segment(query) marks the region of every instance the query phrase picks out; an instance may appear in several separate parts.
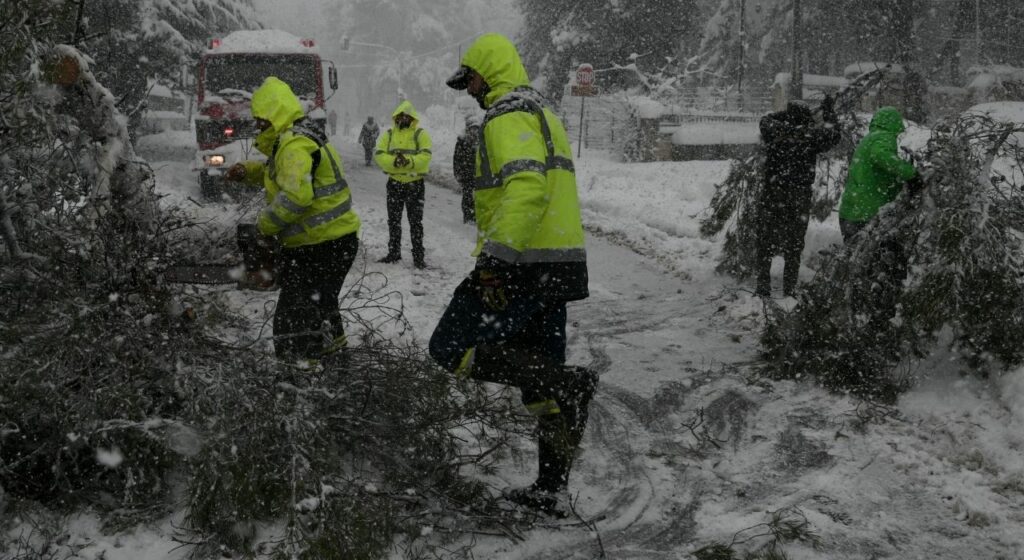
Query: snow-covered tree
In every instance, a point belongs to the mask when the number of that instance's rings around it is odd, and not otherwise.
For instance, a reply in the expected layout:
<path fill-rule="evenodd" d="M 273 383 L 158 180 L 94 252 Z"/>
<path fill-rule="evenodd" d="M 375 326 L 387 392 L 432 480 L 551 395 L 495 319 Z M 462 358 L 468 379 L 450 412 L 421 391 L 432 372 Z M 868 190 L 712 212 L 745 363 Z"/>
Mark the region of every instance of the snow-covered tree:
<path fill-rule="evenodd" d="M 695 0 L 657 0 L 645 2 L 628 2 L 621 0 L 548 1 L 534 0 L 519 0 L 525 19 L 521 34 L 524 62 L 545 93 L 559 99 L 570 72 L 580 63 L 589 63 L 600 69 L 632 63 L 642 72 L 656 72 L 664 67 L 669 59 L 677 60 L 693 54 L 695 33 L 699 12 Z M 633 81 L 607 76 L 602 84 L 604 88 L 632 85 Z"/>
<path fill-rule="evenodd" d="M 1024 243 L 1020 227 L 1024 220 L 1024 198 L 1020 190 L 1021 139 L 1024 127 L 995 122 L 984 116 L 969 114 L 940 124 L 917 165 L 925 170 L 926 186 L 922 193 L 903 192 L 847 245 L 828 257 L 792 312 L 771 312 L 763 341 L 771 373 L 785 377 L 812 376 L 829 388 L 889 400 L 915 380 L 892 371 L 899 362 L 910 363 L 929 356 L 940 342 L 968 369 L 986 375 L 1024 361 Z"/>
<path fill-rule="evenodd" d="M 251 0 L 191 0 L 187 2 L 167 0 L 84 0 L 64 3 L 71 6 L 72 14 L 61 21 L 63 42 L 72 43 L 96 61 L 97 78 L 112 90 L 122 111 L 133 117 L 141 115 L 136 109 L 147 93 L 147 80 L 156 80 L 173 88 L 182 84 L 183 72 L 190 72 L 197 56 L 210 37 L 234 30 L 259 27 L 255 21 Z"/>
<path fill-rule="evenodd" d="M 350 78 L 345 82 L 356 89 L 355 95 L 361 102 L 360 112 L 368 114 L 389 114 L 402 99 L 409 99 L 422 110 L 432 104 L 452 100 L 456 94 L 444 86 L 444 81 L 458 66 L 460 55 L 477 35 L 490 31 L 509 33 L 518 26 L 519 14 L 510 3 L 494 0 L 350 0 L 324 8 L 335 18 L 343 20 L 342 28 L 333 30 L 334 35 L 348 37 L 348 49 L 344 54 L 341 72 Z"/>
<path fill-rule="evenodd" d="M 919 71 L 931 82 L 964 86 L 960 78 L 967 65 L 981 63 L 1024 64 L 1024 46 L 1001 38 L 1012 37 L 1024 19 L 1024 4 L 1010 0 L 833 0 L 801 0 L 802 14 L 799 36 L 803 49 L 802 65 L 806 73 L 839 75 L 847 64 L 864 61 L 880 61 L 907 65 Z M 792 0 L 777 2 L 766 0 L 720 0 L 717 10 L 705 23 L 701 48 L 713 73 L 732 84 L 739 74 L 742 52 L 746 80 L 752 80 L 766 89 L 776 73 L 790 71 L 793 31 Z M 739 19 L 741 10 L 744 14 L 744 38 L 741 42 Z"/>

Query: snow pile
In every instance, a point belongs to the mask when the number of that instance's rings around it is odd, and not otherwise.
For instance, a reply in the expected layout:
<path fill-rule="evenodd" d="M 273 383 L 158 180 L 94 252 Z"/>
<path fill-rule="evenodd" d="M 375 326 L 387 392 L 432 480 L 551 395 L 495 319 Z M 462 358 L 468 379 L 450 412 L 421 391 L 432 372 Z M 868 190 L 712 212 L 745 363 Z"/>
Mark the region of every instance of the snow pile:
<path fill-rule="evenodd" d="M 849 65 L 845 67 L 843 74 L 846 78 L 852 79 L 863 74 L 887 67 L 888 65 L 890 73 L 903 73 L 904 71 L 902 66 L 898 64 L 893 64 L 882 62 L 857 62 Z"/>
<path fill-rule="evenodd" d="M 296 54 L 297 53 L 317 54 L 319 52 L 316 46 L 305 46 L 302 41 L 310 41 L 306 39 L 302 39 L 284 31 L 272 29 L 266 30 L 246 30 L 233 32 L 221 39 L 219 45 L 215 44 L 205 52 L 212 54 L 225 54 L 263 52 Z"/>
<path fill-rule="evenodd" d="M 979 104 L 971 107 L 968 111 L 972 113 L 984 114 L 997 121 L 1009 123 L 1024 123 L 1024 102 L 1012 101 L 1005 101 L 1001 102 L 992 102 Z"/>
<path fill-rule="evenodd" d="M 629 101 L 634 108 L 638 117 L 642 119 L 656 119 L 661 117 L 667 110 L 665 106 L 659 102 L 646 97 L 632 97 Z"/>

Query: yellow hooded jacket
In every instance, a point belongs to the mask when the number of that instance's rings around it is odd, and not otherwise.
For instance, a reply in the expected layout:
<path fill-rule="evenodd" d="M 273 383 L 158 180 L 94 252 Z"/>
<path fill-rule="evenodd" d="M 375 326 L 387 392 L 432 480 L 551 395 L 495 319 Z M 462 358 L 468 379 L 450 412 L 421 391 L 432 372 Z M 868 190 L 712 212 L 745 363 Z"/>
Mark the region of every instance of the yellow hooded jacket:
<path fill-rule="evenodd" d="M 490 89 L 483 101 L 487 109 L 477 155 L 475 200 L 478 234 L 474 256 L 488 255 L 514 265 L 525 288 L 538 291 L 553 299 L 572 300 L 589 296 L 584 232 L 582 225 L 570 144 L 561 121 L 547 106 L 543 97 L 529 87 L 529 79 L 515 46 L 503 35 L 487 34 L 477 39 L 460 62 L 480 74 Z"/>
<path fill-rule="evenodd" d="M 288 85 L 275 77 L 269 77 L 254 93 L 252 99 L 252 117 L 268 120 L 273 125 L 258 136 L 255 143 L 256 148 L 269 157 L 267 161 L 244 161 L 247 183 L 264 185 L 267 205 L 259 214 L 258 227 L 262 234 L 277 236 L 285 248 L 317 244 L 357 232 L 360 226 L 359 218 L 352 208 L 351 192 L 345 179 L 339 154 L 326 140 L 322 133 L 309 127 L 302 121 L 304 114 L 301 104 Z M 313 160 L 318 153 L 319 162 L 314 173 Z"/>
<path fill-rule="evenodd" d="M 401 103 L 392 114 L 392 127 L 378 138 L 375 154 L 375 163 L 392 179 L 402 184 L 420 180 L 428 173 L 432 155 L 432 141 L 426 130 L 419 128 L 420 117 L 411 103 L 406 100 Z M 405 129 L 400 129 L 394 121 L 397 116 L 404 113 L 413 118 L 411 125 Z M 395 167 L 394 160 L 398 154 L 403 154 L 412 164 L 402 167 Z"/>

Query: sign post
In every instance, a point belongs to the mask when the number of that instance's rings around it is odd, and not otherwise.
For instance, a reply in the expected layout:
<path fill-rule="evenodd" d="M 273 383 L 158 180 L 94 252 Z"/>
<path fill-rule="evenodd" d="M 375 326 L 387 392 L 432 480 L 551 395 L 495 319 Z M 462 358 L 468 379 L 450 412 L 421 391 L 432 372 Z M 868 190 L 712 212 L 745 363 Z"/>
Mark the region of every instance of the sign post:
<path fill-rule="evenodd" d="M 571 87 L 571 96 L 581 96 L 581 106 L 579 130 L 577 158 L 580 158 L 583 140 L 584 113 L 586 97 L 597 95 L 597 89 L 594 85 L 594 70 L 591 64 L 584 63 L 579 66 L 576 72 L 576 84 Z"/>

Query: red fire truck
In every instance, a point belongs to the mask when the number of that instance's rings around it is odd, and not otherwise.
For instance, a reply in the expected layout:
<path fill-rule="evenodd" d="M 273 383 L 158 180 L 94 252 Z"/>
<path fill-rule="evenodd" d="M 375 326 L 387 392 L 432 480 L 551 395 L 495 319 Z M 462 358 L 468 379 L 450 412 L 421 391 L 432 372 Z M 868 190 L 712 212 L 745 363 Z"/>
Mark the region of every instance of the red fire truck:
<path fill-rule="evenodd" d="M 313 39 L 300 38 L 279 30 L 235 31 L 222 38 L 212 39 L 200 59 L 196 73 L 197 113 L 194 122 L 198 150 L 195 165 L 199 173 L 199 185 L 204 199 L 219 198 L 225 191 L 223 175 L 234 163 L 253 157 L 253 139 L 258 132 L 250 112 L 251 96 L 267 76 L 275 76 L 289 84 L 302 103 L 308 118 L 322 128 L 326 120 L 325 102 L 329 95 L 325 95 L 323 77 L 326 68 L 331 90 L 337 90 L 337 73 L 333 62 L 321 59 Z"/>

